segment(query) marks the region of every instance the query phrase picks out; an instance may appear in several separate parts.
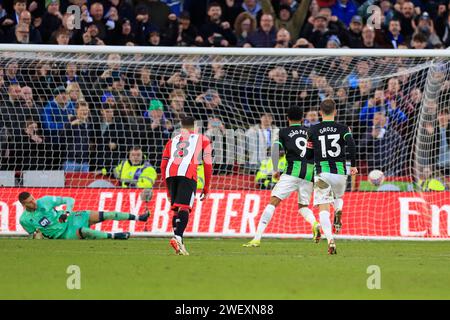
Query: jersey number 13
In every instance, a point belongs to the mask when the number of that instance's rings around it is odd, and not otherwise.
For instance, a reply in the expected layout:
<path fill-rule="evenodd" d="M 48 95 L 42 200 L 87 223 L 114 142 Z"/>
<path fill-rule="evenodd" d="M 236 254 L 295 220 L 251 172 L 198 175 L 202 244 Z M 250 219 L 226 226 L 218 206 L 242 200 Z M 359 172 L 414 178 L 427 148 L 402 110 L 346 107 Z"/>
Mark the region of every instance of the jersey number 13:
<path fill-rule="evenodd" d="M 333 134 L 329 135 L 325 135 L 317 137 L 320 141 L 321 145 L 322 157 L 325 158 L 327 157 L 327 152 L 330 157 L 338 157 L 341 153 L 341 147 L 338 143 L 340 136 L 339 134 Z M 330 141 L 330 146 L 329 150 L 327 150 L 327 140 Z"/>

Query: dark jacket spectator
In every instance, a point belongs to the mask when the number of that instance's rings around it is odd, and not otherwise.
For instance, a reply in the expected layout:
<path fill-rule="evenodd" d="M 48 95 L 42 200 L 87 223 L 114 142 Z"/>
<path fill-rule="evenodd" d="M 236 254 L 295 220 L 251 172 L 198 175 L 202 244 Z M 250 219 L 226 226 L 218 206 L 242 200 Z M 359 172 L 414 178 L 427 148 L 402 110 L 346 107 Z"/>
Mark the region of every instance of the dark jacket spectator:
<path fill-rule="evenodd" d="M 236 37 L 232 30 L 230 22 L 222 20 L 222 9 L 218 3 L 213 3 L 209 5 L 207 13 L 208 16 L 207 21 L 200 29 L 200 33 L 206 45 L 217 47 L 223 47 L 234 46 L 237 42 Z"/>
<path fill-rule="evenodd" d="M 203 38 L 199 34 L 197 29 L 191 22 L 190 14 L 185 11 L 181 13 L 179 20 L 177 38 L 175 43 L 179 46 L 190 46 L 199 45 L 203 44 Z"/>
<path fill-rule="evenodd" d="M 126 150 L 126 143 L 124 127 L 115 114 L 115 110 L 108 104 L 104 103 L 102 105 L 101 113 L 99 121 L 96 121 L 94 125 L 95 139 L 95 151 L 91 158 L 97 170 L 105 168 L 111 174 L 113 166 L 120 159 L 124 157 Z"/>
<path fill-rule="evenodd" d="M 60 142 L 64 147 L 65 171 L 78 171 L 85 172 L 89 171 L 90 145 L 94 136 L 94 131 L 92 125 L 89 121 L 89 106 L 85 101 L 78 104 L 76 111 L 76 119 L 68 123 L 64 123 L 64 129 L 61 133 L 61 138 Z"/>
<path fill-rule="evenodd" d="M 59 9 L 59 2 L 50 2 L 47 7 L 47 10 L 42 17 L 42 22 L 38 29 L 40 31 L 43 43 L 48 43 L 53 32 L 58 29 L 62 24 L 63 17 Z"/>
<path fill-rule="evenodd" d="M 274 21 L 272 16 L 268 14 L 263 14 L 260 21 L 260 27 L 256 32 L 250 33 L 244 45 L 244 46 L 259 47 L 273 47 L 276 43 L 276 35 L 277 31 L 274 25 Z"/>
<path fill-rule="evenodd" d="M 366 155 L 367 162 L 369 171 L 376 169 L 383 171 L 385 175 L 390 176 L 397 175 L 401 175 L 404 168 L 403 167 L 407 158 L 406 150 L 407 150 L 400 135 L 387 124 L 386 116 L 381 112 L 377 112 L 374 116 L 373 125 L 369 127 L 365 138 L 361 146 L 361 152 Z"/>
<path fill-rule="evenodd" d="M 145 7 L 146 7 L 150 15 L 150 20 L 152 23 L 158 30 L 162 31 L 165 29 L 167 22 L 168 17 L 171 13 L 170 8 L 164 3 L 159 0 L 147 0 L 145 3 Z"/>
<path fill-rule="evenodd" d="M 352 19 L 349 27 L 346 31 L 339 35 L 339 37 L 342 41 L 342 44 L 351 48 L 361 48 L 362 46 L 362 32 L 363 24 L 362 19 L 361 17 L 356 15 Z"/>
<path fill-rule="evenodd" d="M 34 119 L 30 118 L 20 124 L 24 127 L 14 135 L 14 145 L 12 149 L 13 151 L 15 170 L 42 170 L 45 168 L 46 158 L 46 138 L 42 134 L 38 124 Z M 53 155 L 50 154 L 47 156 L 51 157 Z"/>
<path fill-rule="evenodd" d="M 314 17 L 314 21 L 313 28 L 310 33 L 305 35 L 305 37 L 308 41 L 312 43 L 315 48 L 325 48 L 329 37 L 335 33 L 328 28 L 328 18 L 324 15 L 320 14 Z"/>

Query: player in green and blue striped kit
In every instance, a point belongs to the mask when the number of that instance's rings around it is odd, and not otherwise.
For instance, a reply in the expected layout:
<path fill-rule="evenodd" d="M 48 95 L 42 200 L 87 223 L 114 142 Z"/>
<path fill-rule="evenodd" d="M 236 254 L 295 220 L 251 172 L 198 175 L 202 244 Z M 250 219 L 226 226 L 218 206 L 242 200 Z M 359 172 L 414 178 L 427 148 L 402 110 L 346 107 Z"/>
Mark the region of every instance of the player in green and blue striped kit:
<path fill-rule="evenodd" d="M 51 239 L 118 239 L 125 240 L 130 237 L 130 232 L 112 233 L 108 233 L 90 229 L 91 225 L 107 220 L 128 220 L 147 221 L 149 214 L 148 210 L 144 215 L 136 216 L 132 214 L 117 212 L 89 211 L 72 211 L 75 202 L 73 198 L 68 197 L 46 196 L 36 200 L 29 192 L 23 192 L 19 194 L 19 201 L 24 206 L 25 210 L 20 218 L 20 223 L 25 230 L 31 235 L 41 234 L 45 237 Z M 54 208 L 61 205 L 66 205 L 66 211 L 57 210 Z"/>

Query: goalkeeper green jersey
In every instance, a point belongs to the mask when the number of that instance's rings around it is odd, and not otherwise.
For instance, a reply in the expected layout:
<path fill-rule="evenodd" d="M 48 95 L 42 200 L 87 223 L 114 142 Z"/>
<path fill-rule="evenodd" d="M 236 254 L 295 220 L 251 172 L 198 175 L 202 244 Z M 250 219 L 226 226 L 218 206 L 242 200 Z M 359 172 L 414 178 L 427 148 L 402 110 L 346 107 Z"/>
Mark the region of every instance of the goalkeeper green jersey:
<path fill-rule="evenodd" d="M 37 200 L 37 209 L 34 211 L 25 210 L 20 218 L 20 223 L 25 230 L 30 234 L 31 234 L 38 230 L 46 237 L 53 239 L 60 237 L 65 232 L 68 224 L 59 222 L 59 217 L 66 212 L 64 211 L 59 211 L 54 208 L 65 203 L 67 207 L 67 211 L 72 211 L 74 203 L 74 199 L 68 197 L 46 196 Z"/>

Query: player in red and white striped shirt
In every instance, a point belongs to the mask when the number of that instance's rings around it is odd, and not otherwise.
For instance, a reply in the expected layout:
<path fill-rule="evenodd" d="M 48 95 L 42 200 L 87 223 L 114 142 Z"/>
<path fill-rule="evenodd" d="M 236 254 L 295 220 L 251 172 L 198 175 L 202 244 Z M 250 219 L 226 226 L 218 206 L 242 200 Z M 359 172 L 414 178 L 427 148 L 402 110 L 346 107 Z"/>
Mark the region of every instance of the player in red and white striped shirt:
<path fill-rule="evenodd" d="M 212 161 L 210 140 L 205 136 L 194 132 L 194 126 L 195 118 L 188 117 L 181 120 L 182 127 L 181 133 L 169 140 L 164 149 L 161 167 L 161 174 L 166 183 L 167 190 L 171 203 L 171 209 L 173 213 L 172 223 L 175 236 L 170 240 L 170 244 L 175 250 L 177 254 L 184 255 L 188 255 L 183 242 L 183 234 L 189 220 L 189 212 L 191 211 L 195 197 L 197 182 L 197 166 L 203 162 L 204 167 L 205 181 L 204 188 L 199 200 L 205 199 L 208 193 L 212 174 Z"/>

